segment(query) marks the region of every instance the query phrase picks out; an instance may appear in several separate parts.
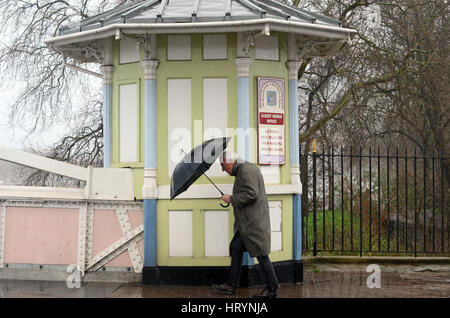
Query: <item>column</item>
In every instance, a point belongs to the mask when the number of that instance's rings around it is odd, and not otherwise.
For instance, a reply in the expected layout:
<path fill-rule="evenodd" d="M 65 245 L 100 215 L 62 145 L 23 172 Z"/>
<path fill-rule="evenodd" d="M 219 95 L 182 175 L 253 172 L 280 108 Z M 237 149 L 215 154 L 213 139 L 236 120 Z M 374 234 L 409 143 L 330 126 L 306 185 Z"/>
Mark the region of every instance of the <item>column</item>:
<path fill-rule="evenodd" d="M 156 222 L 156 206 L 158 194 L 157 181 L 156 183 L 157 160 L 156 154 L 157 148 L 157 112 L 156 89 L 156 71 L 158 64 L 158 60 L 146 59 L 141 62 L 144 70 L 144 94 L 145 140 L 145 153 L 144 184 L 142 192 L 144 203 L 144 267 L 156 268 L 157 231 Z"/>
<path fill-rule="evenodd" d="M 288 61 L 287 63 L 289 78 L 289 110 L 290 144 L 290 157 L 291 179 L 291 184 L 300 184 L 300 175 L 299 170 L 300 166 L 299 155 L 299 141 L 298 106 L 298 72 L 301 62 L 295 61 Z"/>
<path fill-rule="evenodd" d="M 102 65 L 101 69 L 103 76 L 103 129 L 104 151 L 104 168 L 110 168 L 112 160 L 112 81 L 113 65 Z"/>
<path fill-rule="evenodd" d="M 238 68 L 237 90 L 238 100 L 238 127 L 239 129 L 237 139 L 237 153 L 239 157 L 250 162 L 250 95 L 249 91 L 250 87 L 249 73 L 252 60 L 250 57 L 240 57 L 235 60 Z"/>
<path fill-rule="evenodd" d="M 237 73 L 238 81 L 237 79 L 238 111 L 238 118 L 237 153 L 240 158 L 250 162 L 250 88 L 250 67 L 252 62 L 252 58 L 247 56 L 239 57 L 235 60 L 237 67 Z M 254 265 L 254 260 L 249 256 L 248 252 L 245 252 L 243 258 L 243 265 Z M 246 51 L 248 54 L 248 46 Z"/>
<path fill-rule="evenodd" d="M 302 257 L 302 226 L 301 203 L 301 187 L 299 166 L 300 162 L 299 155 L 299 143 L 298 104 L 298 72 L 301 62 L 297 61 L 289 61 L 287 62 L 289 81 L 289 106 L 290 158 L 291 180 L 291 184 L 298 186 L 298 193 L 293 195 L 293 257 L 295 262 L 301 262 Z M 296 281 L 302 281 L 302 277 L 301 270 L 297 270 Z M 301 267 L 301 263 L 300 263 L 298 267 L 296 263 L 296 268 Z"/>

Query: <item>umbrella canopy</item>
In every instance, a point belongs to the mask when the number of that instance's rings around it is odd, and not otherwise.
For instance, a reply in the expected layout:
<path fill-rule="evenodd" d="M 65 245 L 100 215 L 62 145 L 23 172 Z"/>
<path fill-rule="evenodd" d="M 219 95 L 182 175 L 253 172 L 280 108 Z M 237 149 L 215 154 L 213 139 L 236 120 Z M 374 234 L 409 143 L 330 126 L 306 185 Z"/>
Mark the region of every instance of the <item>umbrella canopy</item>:
<path fill-rule="evenodd" d="M 209 169 L 214 162 L 223 152 L 226 148 L 231 137 L 223 137 L 219 138 L 208 140 L 193 149 L 185 155 L 181 162 L 178 163 L 174 170 L 171 180 L 171 194 L 170 198 L 171 200 L 186 190 L 205 172 Z"/>

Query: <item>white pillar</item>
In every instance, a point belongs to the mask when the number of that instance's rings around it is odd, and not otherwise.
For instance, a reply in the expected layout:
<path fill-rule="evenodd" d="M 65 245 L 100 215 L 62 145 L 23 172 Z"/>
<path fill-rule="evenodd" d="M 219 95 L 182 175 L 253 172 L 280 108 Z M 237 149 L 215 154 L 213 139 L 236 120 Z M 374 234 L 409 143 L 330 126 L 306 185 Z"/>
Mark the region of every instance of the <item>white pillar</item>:
<path fill-rule="evenodd" d="M 291 179 L 292 184 L 300 184 L 299 159 L 299 142 L 298 105 L 298 72 L 301 62 L 297 61 L 289 61 L 287 62 L 289 81 L 289 115 L 290 121 L 289 125 L 290 137 L 290 157 Z"/>
<path fill-rule="evenodd" d="M 104 168 L 111 168 L 112 158 L 112 83 L 113 65 L 102 65 L 101 69 L 103 76 L 103 129 L 104 151 Z"/>
<path fill-rule="evenodd" d="M 158 60 L 146 59 L 141 62 L 144 70 L 144 92 L 145 96 L 144 100 L 145 132 L 145 153 L 144 184 L 142 192 L 144 203 L 144 267 L 156 268 L 157 238 L 157 212 L 156 203 L 158 195 L 157 178 L 157 99 L 156 72 L 158 65 Z"/>
<path fill-rule="evenodd" d="M 250 162 L 250 144 L 251 140 L 250 129 L 250 69 L 253 59 L 250 55 L 250 48 L 254 43 L 254 37 L 252 33 L 238 33 L 237 46 L 237 57 L 235 61 L 237 66 L 237 78 L 238 112 L 237 153 L 240 158 Z M 254 265 L 254 260 L 249 256 L 248 252 L 245 252 L 243 258 L 243 265 L 249 266 Z"/>
<path fill-rule="evenodd" d="M 289 92 L 289 116 L 290 120 L 289 124 L 290 142 L 290 157 L 291 183 L 297 186 L 297 193 L 293 195 L 293 256 L 295 263 L 296 273 L 302 273 L 302 223 L 301 200 L 300 162 L 299 149 L 299 126 L 298 122 L 299 118 L 298 111 L 299 104 L 298 99 L 298 72 L 301 65 L 301 56 L 298 49 L 297 37 L 293 34 L 288 34 L 288 58 L 290 60 L 286 63 L 288 68 Z M 303 274 L 296 274 L 295 281 L 303 281 Z"/>
<path fill-rule="evenodd" d="M 249 94 L 250 85 L 249 74 L 252 61 L 251 57 L 241 57 L 236 59 L 238 82 L 237 90 L 238 102 L 238 125 L 237 148 L 237 153 L 239 157 L 250 162 L 250 92 Z"/>
<path fill-rule="evenodd" d="M 144 122 L 145 128 L 145 160 L 143 196 L 144 199 L 157 199 L 156 171 L 157 167 L 157 159 L 156 155 L 157 151 L 156 147 L 157 145 L 157 114 L 156 83 L 156 72 L 158 65 L 158 60 L 146 59 L 141 62 L 144 70 L 144 107 L 145 109 L 144 114 L 145 118 Z"/>

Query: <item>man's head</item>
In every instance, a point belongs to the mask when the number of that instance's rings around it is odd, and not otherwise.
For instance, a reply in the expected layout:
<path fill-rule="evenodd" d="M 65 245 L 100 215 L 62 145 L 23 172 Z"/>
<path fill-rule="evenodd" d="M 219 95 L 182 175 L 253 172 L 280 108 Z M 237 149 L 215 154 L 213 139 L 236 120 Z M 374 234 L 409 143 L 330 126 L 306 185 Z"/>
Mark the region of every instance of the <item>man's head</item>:
<path fill-rule="evenodd" d="M 233 168 L 233 167 L 237 160 L 237 156 L 235 153 L 228 151 L 224 151 L 220 158 L 220 162 L 222 169 L 222 171 L 226 171 L 230 176 Z"/>

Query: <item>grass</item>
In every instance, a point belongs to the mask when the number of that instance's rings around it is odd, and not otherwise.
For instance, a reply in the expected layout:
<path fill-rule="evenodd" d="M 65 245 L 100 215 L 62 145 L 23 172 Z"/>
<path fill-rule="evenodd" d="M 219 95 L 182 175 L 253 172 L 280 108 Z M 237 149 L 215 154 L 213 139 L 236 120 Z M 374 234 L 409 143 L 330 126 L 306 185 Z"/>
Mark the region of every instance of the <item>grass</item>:
<path fill-rule="evenodd" d="M 380 218 L 380 222 L 378 222 L 378 213 L 373 211 L 371 218 L 372 222 L 369 222 L 370 215 L 363 212 L 362 219 L 362 229 L 360 219 L 360 210 L 353 210 L 353 215 L 348 211 L 335 210 L 333 217 L 333 212 L 329 210 L 316 210 L 316 243 L 318 255 L 340 255 L 344 256 L 354 255 L 375 256 L 414 256 L 414 246 L 417 250 L 416 256 L 449 256 L 449 243 L 444 245 L 444 251 L 447 254 L 439 253 L 424 253 L 424 247 L 423 228 L 418 228 L 416 240 L 416 244 L 414 241 L 414 229 L 408 224 L 408 238 L 405 237 L 405 228 L 399 225 L 398 232 L 398 244 L 397 241 L 397 229 L 396 225 L 388 229 L 386 219 Z M 309 211 L 307 220 L 304 216 L 304 249 L 307 248 L 303 255 L 313 255 L 314 232 L 313 217 L 313 213 Z M 431 228 L 427 227 L 426 244 L 425 251 L 432 251 L 432 243 Z M 442 249 L 441 240 L 441 232 L 438 230 L 435 234 L 435 251 L 440 253 Z M 445 231 L 444 242 L 449 234 Z M 362 241 L 360 240 L 361 236 L 362 230 Z"/>

